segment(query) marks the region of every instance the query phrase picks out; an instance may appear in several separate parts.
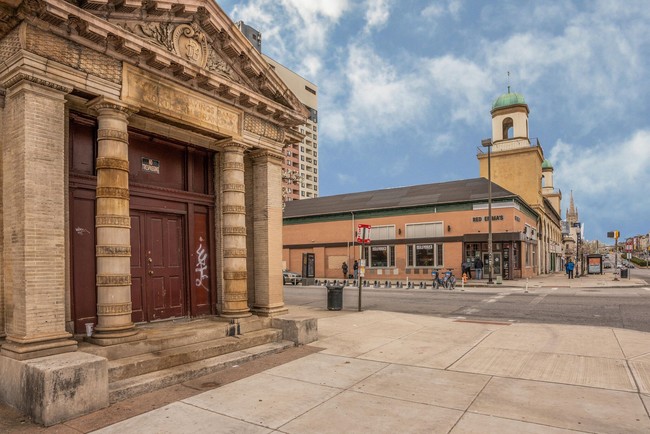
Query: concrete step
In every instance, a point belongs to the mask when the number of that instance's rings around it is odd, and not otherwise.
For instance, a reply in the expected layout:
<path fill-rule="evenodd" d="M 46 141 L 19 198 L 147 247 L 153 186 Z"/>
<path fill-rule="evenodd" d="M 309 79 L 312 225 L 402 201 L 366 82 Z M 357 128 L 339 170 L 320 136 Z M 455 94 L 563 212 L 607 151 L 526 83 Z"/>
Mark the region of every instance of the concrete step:
<path fill-rule="evenodd" d="M 93 345 L 83 341 L 79 345 L 79 350 L 111 360 L 161 351 L 181 346 L 213 340 L 242 333 L 247 333 L 258 330 L 269 328 L 271 323 L 271 319 L 254 316 L 239 320 L 234 324 L 219 318 L 210 318 L 194 320 L 171 321 L 141 325 L 137 327 L 139 331 L 147 339 L 115 345 L 107 346 Z"/>
<path fill-rule="evenodd" d="M 267 343 L 280 341 L 282 337 L 282 331 L 278 329 L 268 329 L 252 331 L 247 333 L 231 337 L 223 337 L 207 341 L 203 341 L 143 354 L 139 354 L 114 360 L 109 360 L 108 365 L 109 383 L 165 369 L 214 357 Z"/>
<path fill-rule="evenodd" d="M 258 358 L 262 356 L 279 352 L 294 346 L 292 341 L 278 341 L 243 349 L 218 356 L 181 365 L 109 383 L 109 401 L 113 403 L 135 396 L 163 388 L 171 385 L 180 383 Z M 228 340 L 239 339 L 230 336 Z"/>

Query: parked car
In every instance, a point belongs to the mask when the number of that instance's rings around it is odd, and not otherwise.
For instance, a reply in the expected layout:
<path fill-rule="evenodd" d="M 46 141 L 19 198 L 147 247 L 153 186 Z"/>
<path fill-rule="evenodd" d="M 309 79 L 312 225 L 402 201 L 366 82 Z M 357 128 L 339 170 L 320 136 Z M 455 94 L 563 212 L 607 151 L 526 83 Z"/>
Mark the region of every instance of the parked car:
<path fill-rule="evenodd" d="M 604 267 L 605 269 L 612 268 L 612 264 L 609 262 L 604 262 Z"/>
<path fill-rule="evenodd" d="M 289 284 L 296 285 L 301 282 L 302 278 L 303 277 L 299 274 L 288 270 L 283 270 L 283 284 Z"/>

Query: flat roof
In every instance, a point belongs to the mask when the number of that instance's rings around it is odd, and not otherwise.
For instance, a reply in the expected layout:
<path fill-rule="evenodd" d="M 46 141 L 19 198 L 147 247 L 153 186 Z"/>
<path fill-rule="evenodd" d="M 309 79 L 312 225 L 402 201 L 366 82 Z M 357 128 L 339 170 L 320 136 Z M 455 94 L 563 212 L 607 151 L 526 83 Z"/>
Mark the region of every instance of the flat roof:
<path fill-rule="evenodd" d="M 284 212 L 284 218 L 293 218 L 361 211 L 377 210 L 448 204 L 462 202 L 488 201 L 488 180 L 484 178 L 470 179 L 437 183 L 392 188 L 363 192 L 353 193 L 290 201 L 286 202 Z M 517 198 L 519 196 L 492 182 L 492 199 Z"/>

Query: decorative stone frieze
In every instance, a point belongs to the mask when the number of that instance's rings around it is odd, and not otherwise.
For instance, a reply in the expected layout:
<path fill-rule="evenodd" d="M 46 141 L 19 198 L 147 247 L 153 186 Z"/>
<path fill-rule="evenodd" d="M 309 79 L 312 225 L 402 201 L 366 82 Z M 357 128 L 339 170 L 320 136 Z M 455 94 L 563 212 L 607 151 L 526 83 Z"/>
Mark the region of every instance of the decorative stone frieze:
<path fill-rule="evenodd" d="M 246 113 L 244 116 L 244 130 L 281 143 L 284 141 L 285 134 L 284 129 L 274 124 L 259 117 Z"/>
<path fill-rule="evenodd" d="M 96 245 L 96 256 L 98 257 L 102 256 L 111 257 L 120 257 L 124 256 L 131 257 L 131 246 L 101 245 Z"/>

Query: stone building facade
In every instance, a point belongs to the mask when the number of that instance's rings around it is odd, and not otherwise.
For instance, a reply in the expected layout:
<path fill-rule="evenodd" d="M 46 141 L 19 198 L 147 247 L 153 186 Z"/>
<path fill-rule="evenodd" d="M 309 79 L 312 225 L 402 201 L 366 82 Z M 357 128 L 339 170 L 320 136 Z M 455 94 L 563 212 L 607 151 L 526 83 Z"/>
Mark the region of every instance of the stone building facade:
<path fill-rule="evenodd" d="M 114 1 L 71 2 L 60 0 L 3 0 L 0 4 L 0 132 L 2 170 L 0 267 L 0 399 L 47 425 L 107 405 L 106 359 L 78 352 L 74 336 L 83 332 L 87 322 L 95 326 L 90 342 L 104 346 L 140 339 L 136 323 L 171 318 L 213 315 L 236 319 L 255 314 L 268 316 L 285 312 L 281 285 L 282 219 L 281 170 L 284 146 L 303 139 L 293 127 L 303 124 L 309 113 L 215 2 L 206 0 L 182 0 L 178 2 Z M 27 389 L 52 392 L 34 394 Z"/>

